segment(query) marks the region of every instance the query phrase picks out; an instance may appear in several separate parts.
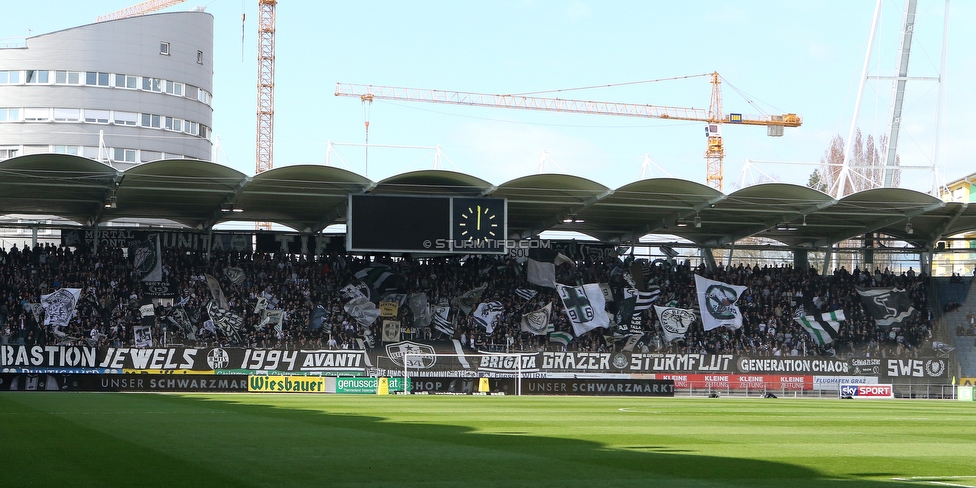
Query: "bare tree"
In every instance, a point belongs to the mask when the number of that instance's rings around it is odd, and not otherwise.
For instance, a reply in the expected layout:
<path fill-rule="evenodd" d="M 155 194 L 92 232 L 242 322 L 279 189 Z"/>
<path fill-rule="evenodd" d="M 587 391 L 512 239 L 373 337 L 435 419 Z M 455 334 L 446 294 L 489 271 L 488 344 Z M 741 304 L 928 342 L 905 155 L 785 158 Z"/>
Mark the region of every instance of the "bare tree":
<path fill-rule="evenodd" d="M 861 131 L 857 128 L 851 150 L 848 176 L 841 195 L 845 196 L 861 191 L 884 186 L 884 161 L 883 154 L 887 145 L 887 136 L 880 136 L 876 142 L 872 135 L 863 138 Z M 842 136 L 838 135 L 832 139 L 820 162 L 822 166 L 815 170 L 810 176 L 807 186 L 833 195 L 839 182 L 844 160 L 844 142 Z M 837 266 L 844 266 L 848 269 L 868 263 L 859 263 L 861 257 L 856 253 L 837 256 Z M 875 243 L 879 242 L 877 236 L 867 235 L 860 238 L 850 240 L 840 243 L 841 247 L 855 248 L 864 246 L 866 238 Z M 872 265 L 884 267 L 890 264 L 891 256 L 884 254 L 875 254 Z M 894 169 L 892 185 L 897 188 L 900 184 L 901 169 Z M 900 158 L 896 156 L 894 166 L 900 166 Z"/>
<path fill-rule="evenodd" d="M 884 135 L 879 138 L 876 144 L 872 134 L 863 139 L 861 131 L 857 128 L 851 150 L 850 166 L 845 186 L 841 193 L 842 196 L 869 189 L 883 187 L 884 163 L 882 155 L 887 144 L 887 139 Z M 844 159 L 844 142 L 842 136 L 838 135 L 832 139 L 820 162 L 822 166 L 814 171 L 811 175 L 807 186 L 827 192 L 833 193 L 839 183 Z M 893 176 L 893 186 L 899 186 L 901 170 L 895 168 Z M 895 166 L 900 166 L 900 158 L 895 157 Z M 821 189 L 825 186 L 827 190 Z"/>

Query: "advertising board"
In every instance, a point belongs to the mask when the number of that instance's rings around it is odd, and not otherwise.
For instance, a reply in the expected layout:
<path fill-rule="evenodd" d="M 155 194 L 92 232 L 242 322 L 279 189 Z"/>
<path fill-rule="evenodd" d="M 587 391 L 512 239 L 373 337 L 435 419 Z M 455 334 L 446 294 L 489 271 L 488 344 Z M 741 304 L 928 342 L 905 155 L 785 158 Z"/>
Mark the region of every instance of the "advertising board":
<path fill-rule="evenodd" d="M 646 396 L 673 397 L 675 386 L 672 380 L 650 379 L 544 379 L 528 378 L 523 380 L 521 391 L 523 395 L 568 395 L 591 396 Z"/>
<path fill-rule="evenodd" d="M 843 398 L 870 399 L 890 399 L 895 397 L 892 384 L 876 384 L 872 385 L 854 384 L 841 384 L 839 390 L 839 395 Z"/>
<path fill-rule="evenodd" d="M 377 394 L 379 386 L 379 379 L 375 377 L 340 377 L 335 379 L 336 383 L 335 392 L 339 394 Z M 388 390 L 390 393 L 395 392 L 404 392 L 403 377 L 390 377 L 388 381 Z M 407 388 L 411 389 L 411 378 L 407 378 Z"/>
<path fill-rule="evenodd" d="M 247 377 L 239 375 L 198 375 L 174 377 L 170 376 L 109 374 L 7 374 L 0 374 L 0 390 L 27 391 L 94 391 L 117 392 L 242 392 L 247 391 Z"/>
<path fill-rule="evenodd" d="M 274 392 L 297 393 L 325 393 L 325 378 L 318 376 L 283 376 L 261 375 L 248 375 L 247 392 Z"/>
<path fill-rule="evenodd" d="M 655 374 L 656 378 L 660 379 L 673 380 L 675 389 L 706 389 L 729 390 L 752 390 L 805 391 L 813 389 L 813 377 L 801 375 L 742 375 L 720 374 Z"/>

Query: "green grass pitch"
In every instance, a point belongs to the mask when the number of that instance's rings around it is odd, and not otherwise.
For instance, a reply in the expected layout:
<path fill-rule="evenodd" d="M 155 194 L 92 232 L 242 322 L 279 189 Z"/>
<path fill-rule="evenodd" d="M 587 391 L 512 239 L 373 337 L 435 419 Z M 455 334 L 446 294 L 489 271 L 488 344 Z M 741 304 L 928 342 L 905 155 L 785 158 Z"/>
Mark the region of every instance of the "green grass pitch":
<path fill-rule="evenodd" d="M 138 394 L 9 392 L 0 394 L 0 486 L 141 486 L 271 487 L 348 486 L 512 486 L 809 487 L 976 486 L 976 404 L 944 401 L 871 401 L 820 399 L 785 399 L 573 397 L 370 396 L 245 394 Z"/>

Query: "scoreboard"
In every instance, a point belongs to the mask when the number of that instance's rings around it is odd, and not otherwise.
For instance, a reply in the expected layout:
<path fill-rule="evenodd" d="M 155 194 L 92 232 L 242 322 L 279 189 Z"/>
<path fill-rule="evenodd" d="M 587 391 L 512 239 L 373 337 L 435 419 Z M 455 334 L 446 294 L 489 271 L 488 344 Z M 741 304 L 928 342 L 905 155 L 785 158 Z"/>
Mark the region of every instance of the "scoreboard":
<path fill-rule="evenodd" d="M 467 254 L 503 254 L 507 252 L 507 201 L 502 198 L 473 197 L 390 196 L 386 195 L 350 195 L 347 216 L 347 250 L 354 252 L 408 252 L 442 254 L 462 253 Z"/>

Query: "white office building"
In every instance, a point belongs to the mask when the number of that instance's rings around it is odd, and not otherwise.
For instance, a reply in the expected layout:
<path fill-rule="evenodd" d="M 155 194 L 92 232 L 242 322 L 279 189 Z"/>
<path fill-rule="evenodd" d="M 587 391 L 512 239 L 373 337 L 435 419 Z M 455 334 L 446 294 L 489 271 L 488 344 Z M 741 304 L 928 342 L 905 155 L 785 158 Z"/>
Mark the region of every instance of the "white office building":
<path fill-rule="evenodd" d="M 30 37 L 20 44 L 0 46 L 0 161 L 18 156 L 45 153 L 73 154 L 101 161 L 121 170 L 149 161 L 185 158 L 211 160 L 213 55 L 213 16 L 201 11 L 154 14 L 96 23 Z"/>

